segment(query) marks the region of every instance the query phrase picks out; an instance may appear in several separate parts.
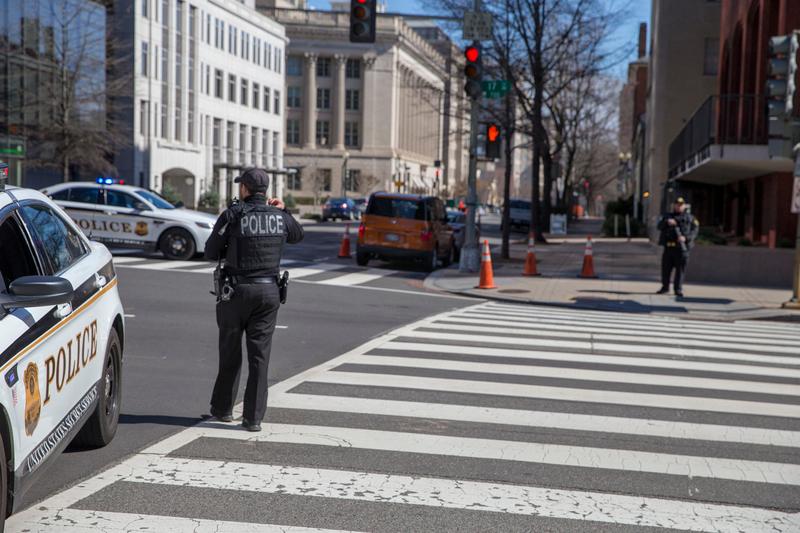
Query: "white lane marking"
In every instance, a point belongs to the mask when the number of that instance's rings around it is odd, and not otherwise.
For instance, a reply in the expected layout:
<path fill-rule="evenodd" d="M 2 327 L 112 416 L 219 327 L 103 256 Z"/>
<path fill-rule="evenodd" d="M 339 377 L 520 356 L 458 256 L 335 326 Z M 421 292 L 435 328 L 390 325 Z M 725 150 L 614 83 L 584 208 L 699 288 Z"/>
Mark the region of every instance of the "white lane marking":
<path fill-rule="evenodd" d="M 238 429 L 221 431 L 214 436 L 230 439 L 260 442 L 317 445 L 478 459 L 515 461 L 529 463 L 670 475 L 800 486 L 800 465 L 769 462 L 614 449 L 476 438 L 338 427 L 267 423 L 258 435 Z M 196 427 L 187 430 L 201 435 L 204 429 Z"/>
<path fill-rule="evenodd" d="M 557 367 L 459 361 L 440 359 L 390 356 L 382 355 L 363 355 L 351 358 L 347 363 L 374 366 L 392 366 L 416 369 L 430 369 L 471 372 L 478 374 L 493 374 L 587 381 L 602 383 L 617 383 L 701 389 L 712 391 L 724 391 L 795 396 L 800 396 L 800 385 L 796 385 L 712 378 L 597 370 L 592 370 Z"/>
<path fill-rule="evenodd" d="M 419 352 L 443 354 L 475 355 L 487 357 L 501 357 L 534 360 L 558 361 L 604 365 L 632 366 L 655 369 L 676 369 L 707 372 L 729 373 L 800 379 L 800 369 L 714 362 L 693 361 L 682 359 L 666 359 L 646 357 L 637 357 L 618 355 L 606 355 L 543 351 L 526 349 L 494 348 L 490 347 L 434 344 L 394 341 L 390 341 L 380 346 L 380 350 L 395 350 L 409 352 Z"/>
<path fill-rule="evenodd" d="M 155 515 L 74 509 L 60 509 L 57 518 L 45 517 L 38 521 L 19 521 L 14 517 L 10 519 L 9 526 L 13 525 L 15 531 L 23 531 L 27 533 L 51 533 L 55 531 L 67 533 L 130 533 L 146 531 L 154 532 L 187 533 L 336 533 L 336 530 L 299 527 L 280 525 L 250 523 Z"/>
<path fill-rule="evenodd" d="M 115 265 L 135 262 L 142 261 L 148 261 L 148 259 L 141 257 L 121 256 L 113 256 L 112 260 Z"/>
<path fill-rule="evenodd" d="M 276 325 L 276 329 L 288 329 L 288 326 L 284 325 Z"/>
<path fill-rule="evenodd" d="M 310 382 L 373 387 L 383 387 L 477 394 L 535 399 L 544 399 L 577 402 L 674 409 L 795 418 L 800 418 L 800 410 L 797 405 L 685 396 L 623 392 L 513 384 L 505 383 L 367 373 L 345 372 L 326 372 L 308 379 Z"/>
<path fill-rule="evenodd" d="M 686 348 L 675 346 L 663 346 L 601 342 L 573 341 L 550 339 L 523 338 L 491 335 L 475 335 L 455 333 L 421 331 L 407 327 L 398 329 L 395 333 L 402 336 L 439 340 L 465 341 L 469 343 L 490 343 L 523 346 L 547 347 L 590 350 L 596 353 L 601 352 L 645 353 L 656 355 L 664 355 L 676 357 L 700 357 L 729 360 L 734 360 L 800 366 L 800 357 L 778 356 Z"/>
<path fill-rule="evenodd" d="M 787 531 L 800 526 L 800 515 L 764 509 L 592 492 L 563 490 L 496 483 L 349 471 L 176 458 L 137 456 L 130 460 L 130 473 L 124 480 L 132 482 L 296 495 L 398 504 L 421 505 L 450 509 L 462 509 L 632 525 L 674 528 L 693 531 L 738 532 L 774 531 L 782 526 Z"/>
<path fill-rule="evenodd" d="M 369 269 L 364 272 L 357 272 L 346 274 L 333 278 L 317 282 L 320 284 L 326 285 L 349 286 L 370 282 L 397 273 L 397 271 L 376 269 Z"/>
<path fill-rule="evenodd" d="M 707 332 L 693 334 L 681 329 L 680 340 L 676 340 L 676 331 L 659 331 L 651 327 L 635 327 L 615 329 L 606 325 L 600 326 L 594 326 L 585 322 L 563 323 L 552 323 L 552 321 L 537 320 L 523 321 L 510 321 L 505 318 L 501 320 L 486 318 L 474 318 L 470 315 L 448 317 L 447 321 L 462 324 L 473 324 L 481 326 L 495 326 L 509 332 L 515 330 L 540 332 L 545 334 L 564 331 L 583 334 L 605 333 L 621 335 L 637 339 L 648 339 L 654 337 L 663 337 L 670 338 L 676 344 L 683 344 L 683 340 L 701 340 L 718 339 L 728 341 L 732 338 L 731 334 L 720 333 L 715 335 Z M 753 344 L 761 346 L 797 346 L 800 352 L 800 341 L 776 340 L 771 337 L 766 338 L 735 336 L 736 343 Z M 437 321 L 438 325 L 445 323 Z"/>
<path fill-rule="evenodd" d="M 800 447 L 800 432 L 794 431 L 644 419 L 538 411 L 405 401 L 292 393 L 269 396 L 269 408 L 279 408 L 326 411 L 460 421 L 474 423 L 497 424 L 580 431 L 585 431 L 704 441 L 775 446 Z"/>
<path fill-rule="evenodd" d="M 354 285 L 347 288 L 355 289 L 404 294 L 429 297 L 442 298 L 456 300 L 463 300 L 476 301 L 476 298 L 456 295 L 427 292 L 423 290 L 417 291 L 368 286 L 358 285 Z M 304 280 L 298 280 L 297 283 L 301 283 L 319 285 L 319 282 Z"/>
<path fill-rule="evenodd" d="M 134 314 L 124 314 L 123 317 L 126 318 L 136 318 L 136 315 Z"/>
<path fill-rule="evenodd" d="M 346 268 L 349 265 L 343 264 L 321 263 L 317 263 L 310 267 L 289 268 L 290 281 L 295 279 L 324 273 L 330 271 Z"/>
<path fill-rule="evenodd" d="M 156 261 L 138 265 L 124 265 L 127 267 L 148 270 L 166 270 L 179 269 L 191 266 L 201 266 L 207 264 L 195 261 Z"/>

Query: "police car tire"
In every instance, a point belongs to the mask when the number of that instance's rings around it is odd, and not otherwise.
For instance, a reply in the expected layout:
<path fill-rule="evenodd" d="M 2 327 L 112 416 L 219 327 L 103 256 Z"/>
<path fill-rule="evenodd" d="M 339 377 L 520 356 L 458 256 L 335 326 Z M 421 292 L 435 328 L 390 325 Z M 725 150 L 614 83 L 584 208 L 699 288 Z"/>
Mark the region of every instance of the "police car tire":
<path fill-rule="evenodd" d="M 0 529 L 0 533 L 4 532 L 5 520 L 9 510 L 8 505 L 9 496 L 8 489 L 8 473 L 4 445 L 1 436 L 0 439 L 0 464 L 3 468 L 0 468 Z"/>
<path fill-rule="evenodd" d="M 122 374 L 121 368 L 122 350 L 118 335 L 115 329 L 111 328 L 106 355 L 104 359 L 103 376 L 100 382 L 100 398 L 95 410 L 74 440 L 80 445 L 86 447 L 98 448 L 107 445 L 114 438 L 118 425 L 122 395 L 121 397 Z M 108 396 L 105 389 L 105 382 L 106 374 L 109 364 L 111 364 L 113 374 L 112 391 L 116 404 L 114 410 L 110 417 L 106 413 L 108 406 Z"/>
<path fill-rule="evenodd" d="M 368 264 L 370 257 L 366 252 L 358 251 L 356 253 L 356 262 L 358 266 L 365 266 Z"/>
<path fill-rule="evenodd" d="M 173 228 L 166 231 L 160 241 L 160 247 L 162 252 L 167 259 L 174 260 L 186 260 L 190 259 L 195 255 L 196 247 L 194 239 L 189 232 L 181 228 Z M 187 246 L 185 251 L 180 254 L 173 253 L 169 248 L 170 239 L 175 235 L 180 235 L 186 240 Z"/>

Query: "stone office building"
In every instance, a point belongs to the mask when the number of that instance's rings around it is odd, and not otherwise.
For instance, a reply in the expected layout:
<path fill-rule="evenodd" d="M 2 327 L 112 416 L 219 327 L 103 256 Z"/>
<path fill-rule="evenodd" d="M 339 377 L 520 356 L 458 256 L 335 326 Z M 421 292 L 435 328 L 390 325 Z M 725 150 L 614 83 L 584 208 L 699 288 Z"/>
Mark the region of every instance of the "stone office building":
<path fill-rule="evenodd" d="M 329 196 L 364 196 L 375 190 L 436 194 L 446 194 L 442 177 L 444 153 L 447 62 L 444 56 L 400 17 L 378 16 L 376 44 L 353 44 L 348 41 L 349 16 L 347 9 L 331 12 L 304 10 L 305 3 L 287 4 L 270 0 L 259 0 L 258 9 L 284 26 L 289 38 L 286 81 L 286 166 L 297 169 L 297 173 L 287 178 L 287 191 L 299 198 L 319 200 Z"/>

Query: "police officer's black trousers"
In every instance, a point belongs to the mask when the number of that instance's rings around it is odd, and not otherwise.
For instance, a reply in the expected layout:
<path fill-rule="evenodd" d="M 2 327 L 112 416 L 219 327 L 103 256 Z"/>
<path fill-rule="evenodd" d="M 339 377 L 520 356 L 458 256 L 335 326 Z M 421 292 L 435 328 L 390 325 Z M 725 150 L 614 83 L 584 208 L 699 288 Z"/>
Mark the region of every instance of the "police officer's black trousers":
<path fill-rule="evenodd" d="M 688 261 L 688 254 L 684 253 L 679 246 L 670 247 L 666 246 L 662 258 L 662 288 L 668 290 L 670 285 L 671 271 L 675 270 L 674 279 L 674 292 L 678 293 L 682 292 L 682 282 Z"/>
<path fill-rule="evenodd" d="M 211 400 L 211 406 L 218 414 L 231 414 L 238 389 L 242 358 L 242 335 L 245 334 L 249 372 L 244 397 L 243 417 L 250 423 L 260 423 L 265 415 L 267 400 L 267 379 L 272 337 L 275 329 L 278 311 L 280 306 L 279 290 L 276 284 L 241 284 L 236 286 L 234 294 L 230 301 L 217 303 L 216 313 L 219 330 L 219 369 Z"/>

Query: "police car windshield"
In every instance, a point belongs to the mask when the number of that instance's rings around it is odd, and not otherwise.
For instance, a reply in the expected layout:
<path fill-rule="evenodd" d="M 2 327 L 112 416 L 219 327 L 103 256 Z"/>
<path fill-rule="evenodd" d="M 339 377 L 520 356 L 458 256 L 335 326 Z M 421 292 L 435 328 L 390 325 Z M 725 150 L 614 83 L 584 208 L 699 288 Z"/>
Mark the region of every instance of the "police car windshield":
<path fill-rule="evenodd" d="M 162 197 L 155 193 L 150 191 L 144 190 L 136 190 L 135 192 L 141 197 L 153 204 L 156 208 L 161 209 L 174 209 L 177 208 Z"/>

